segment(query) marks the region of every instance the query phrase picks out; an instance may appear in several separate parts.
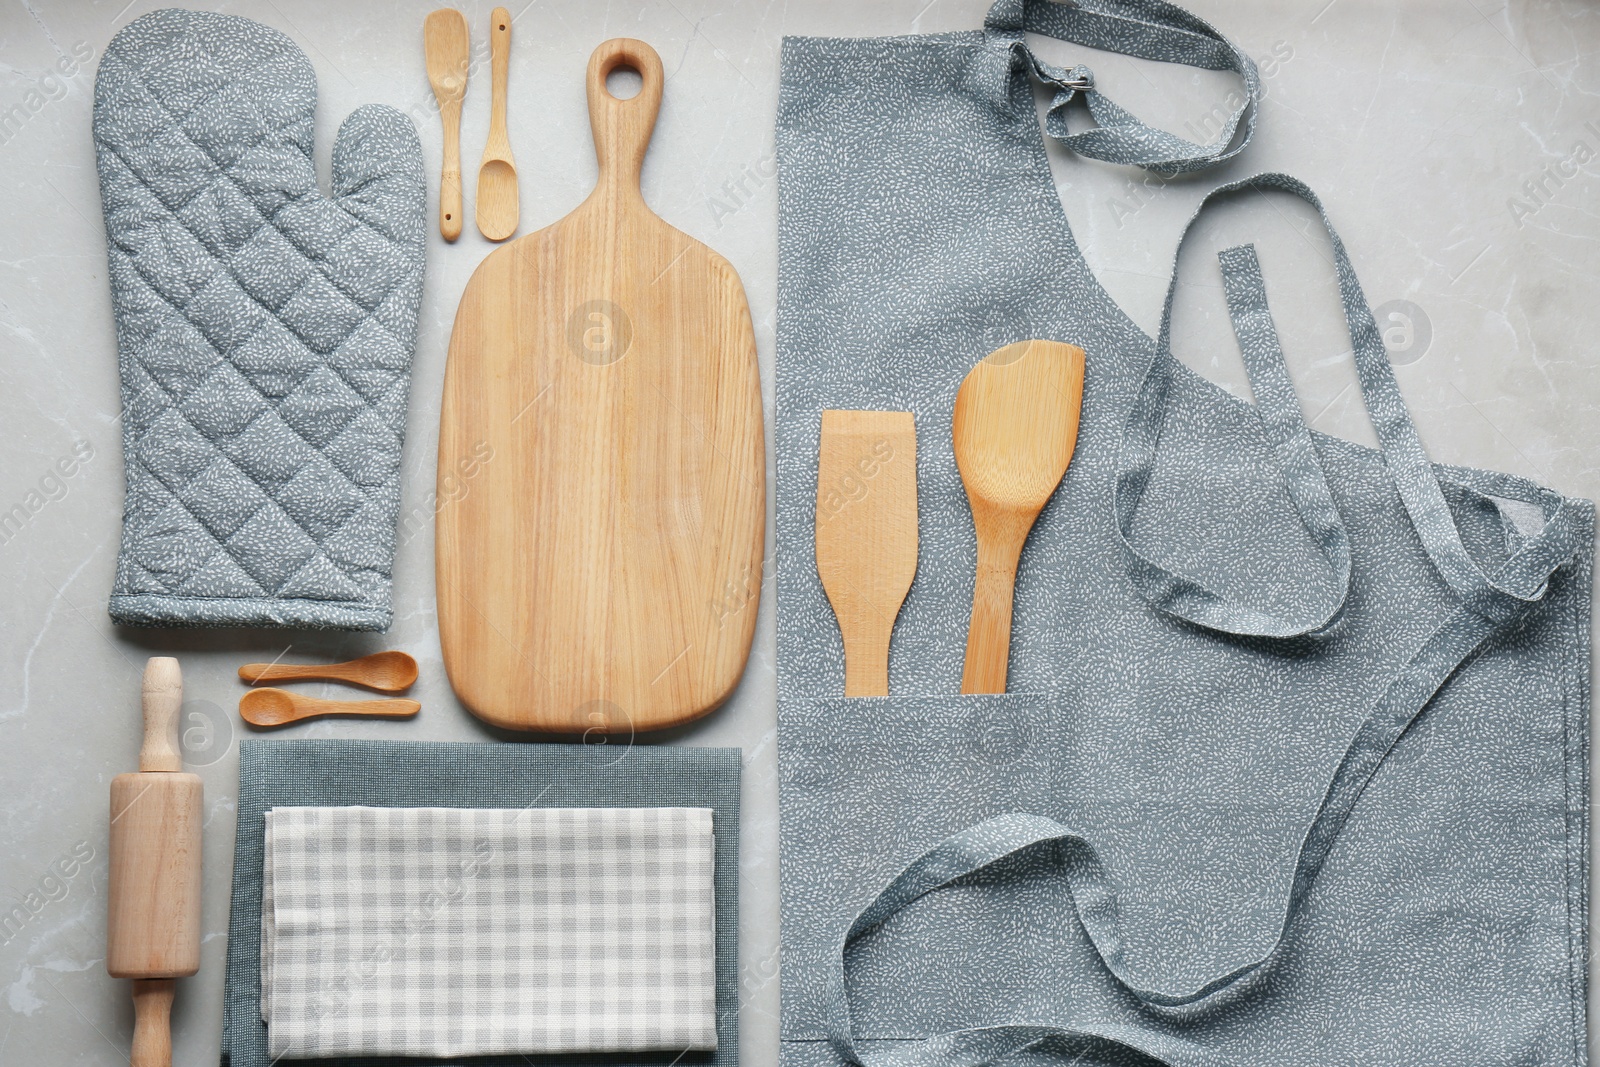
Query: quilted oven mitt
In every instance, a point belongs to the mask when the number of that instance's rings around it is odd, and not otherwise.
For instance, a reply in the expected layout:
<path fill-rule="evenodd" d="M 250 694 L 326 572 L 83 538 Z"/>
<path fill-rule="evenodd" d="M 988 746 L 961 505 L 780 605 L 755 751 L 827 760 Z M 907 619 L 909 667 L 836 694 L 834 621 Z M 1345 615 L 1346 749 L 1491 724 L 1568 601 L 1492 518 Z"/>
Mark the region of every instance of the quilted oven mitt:
<path fill-rule="evenodd" d="M 254 626 L 378 630 L 388 627 L 405 415 L 424 266 L 425 186 L 419 141 L 407 117 L 376 104 L 354 111 L 339 129 L 332 160 L 332 199 L 318 188 L 312 156 L 316 79 L 306 55 L 283 34 L 242 17 L 169 8 L 144 15 L 118 33 L 104 53 L 97 75 L 93 119 L 119 349 L 126 471 L 123 536 L 109 613 L 119 623 L 167 626 Z"/>

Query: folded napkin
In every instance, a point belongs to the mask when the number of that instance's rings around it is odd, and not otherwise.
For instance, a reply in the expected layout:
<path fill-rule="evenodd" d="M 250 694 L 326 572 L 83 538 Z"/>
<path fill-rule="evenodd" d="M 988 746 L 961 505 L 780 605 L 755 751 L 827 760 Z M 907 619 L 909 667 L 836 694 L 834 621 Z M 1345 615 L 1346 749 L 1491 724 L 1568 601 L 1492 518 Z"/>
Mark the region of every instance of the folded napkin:
<path fill-rule="evenodd" d="M 716 1048 L 713 812 L 704 808 L 478 809 L 343 807 L 280 807 L 267 811 L 262 933 L 263 1013 L 274 1058 L 388 1054 L 420 1056 L 712 1049 Z"/>
<path fill-rule="evenodd" d="M 739 750 L 668 746 L 617 746 L 412 743 L 344 740 L 249 740 L 240 745 L 240 779 L 223 1030 L 223 1067 L 267 1067 L 276 1060 L 262 1008 L 280 1013 L 289 997 L 305 997 L 283 981 L 284 901 L 273 893 L 269 957 L 270 993 L 262 990 L 267 816 L 272 811 L 274 855 L 283 858 L 280 816 L 287 807 L 507 809 L 504 817 L 515 817 L 522 809 L 597 808 L 706 808 L 712 810 L 714 862 L 715 1048 L 584 1053 L 449 1054 L 421 1059 L 399 1051 L 353 1056 L 325 1053 L 295 1061 L 343 1067 L 516 1067 L 589 1063 L 617 1067 L 737 1067 Z M 457 835 L 456 852 L 465 841 L 467 867 L 443 868 L 437 895 L 412 922 L 422 929 L 454 913 L 493 870 L 475 836 Z M 463 997 L 446 1010 L 481 1015 L 473 1006 L 494 993 L 489 987 L 463 986 Z M 373 965 L 396 966 L 401 954 L 381 952 L 353 977 L 366 983 L 379 977 Z M 433 856 L 448 837 L 428 828 L 415 839 Z M 421 1026 L 411 1010 L 393 1020 L 392 1029 Z M 274 887 L 290 884 L 274 862 Z M 321 951 L 333 951 L 338 939 L 322 938 Z M 520 967 L 515 978 L 522 982 L 533 967 Z M 487 938 L 473 952 L 494 950 Z M 621 964 L 613 975 L 627 975 L 629 967 Z M 380 867 L 375 856 L 358 862 Z"/>

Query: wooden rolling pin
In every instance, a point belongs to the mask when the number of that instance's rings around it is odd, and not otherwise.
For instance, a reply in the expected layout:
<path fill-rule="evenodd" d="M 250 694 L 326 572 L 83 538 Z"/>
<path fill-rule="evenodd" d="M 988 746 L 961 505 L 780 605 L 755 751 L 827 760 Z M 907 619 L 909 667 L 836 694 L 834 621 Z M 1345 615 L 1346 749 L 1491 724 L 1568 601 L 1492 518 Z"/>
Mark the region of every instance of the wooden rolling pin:
<path fill-rule="evenodd" d="M 177 659 L 152 656 L 143 675 L 143 742 L 139 757 L 140 772 L 117 775 L 111 784 L 109 904 L 106 963 L 111 977 L 132 979 L 135 1020 L 131 1067 L 170 1067 L 172 1057 L 170 1018 L 175 978 L 193 975 L 199 968 L 201 913 L 202 779 L 183 770 L 178 738 L 183 683 Z"/>

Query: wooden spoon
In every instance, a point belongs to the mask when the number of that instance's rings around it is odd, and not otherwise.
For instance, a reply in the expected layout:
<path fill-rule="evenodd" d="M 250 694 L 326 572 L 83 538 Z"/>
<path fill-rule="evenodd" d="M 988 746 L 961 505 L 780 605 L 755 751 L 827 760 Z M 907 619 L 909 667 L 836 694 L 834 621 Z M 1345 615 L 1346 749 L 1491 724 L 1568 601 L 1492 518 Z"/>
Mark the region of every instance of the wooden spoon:
<path fill-rule="evenodd" d="M 266 682 L 316 680 L 344 682 L 384 692 L 401 692 L 417 680 L 418 667 L 413 657 L 401 651 L 390 650 L 376 653 L 343 663 L 325 664 L 255 663 L 241 666 L 238 671 L 240 679 L 254 686 Z"/>
<path fill-rule="evenodd" d="M 990 354 L 969 373 L 958 390 L 953 419 L 954 451 L 976 526 L 978 561 L 961 692 L 966 693 L 1004 693 L 1006 685 L 1015 575 L 1021 549 L 1036 519 L 1069 467 L 1077 434 L 1084 376 L 1084 351 L 1060 342 L 1032 340 L 1010 344 Z"/>
<path fill-rule="evenodd" d="M 511 22 L 510 12 L 503 7 L 497 7 L 491 14 L 489 34 L 491 47 L 492 81 L 491 124 L 480 168 L 475 197 L 477 225 L 484 237 L 494 241 L 504 240 L 517 230 L 519 216 L 519 206 L 517 176 L 506 129 L 506 98 Z"/>
<path fill-rule="evenodd" d="M 314 698 L 275 688 L 262 688 L 248 692 L 240 699 L 239 712 L 244 720 L 256 726 L 272 727 L 307 719 L 330 715 L 387 718 L 409 718 L 420 710 L 420 702 L 402 698 L 350 701 L 337 701 Z"/>
<path fill-rule="evenodd" d="M 917 568 L 918 536 L 915 427 L 912 412 L 826 410 L 822 413 L 815 526 L 816 567 L 839 624 L 845 653 L 845 696 L 879 696 L 888 694 L 888 656 L 893 627 Z"/>
<path fill-rule="evenodd" d="M 439 199 L 439 220 L 441 237 L 452 242 L 458 238 L 462 227 L 462 200 L 459 127 L 462 105 L 468 78 L 470 47 L 468 25 L 460 11 L 446 8 L 431 12 L 425 19 L 424 38 L 427 73 L 440 110 L 443 129 L 443 160 Z"/>

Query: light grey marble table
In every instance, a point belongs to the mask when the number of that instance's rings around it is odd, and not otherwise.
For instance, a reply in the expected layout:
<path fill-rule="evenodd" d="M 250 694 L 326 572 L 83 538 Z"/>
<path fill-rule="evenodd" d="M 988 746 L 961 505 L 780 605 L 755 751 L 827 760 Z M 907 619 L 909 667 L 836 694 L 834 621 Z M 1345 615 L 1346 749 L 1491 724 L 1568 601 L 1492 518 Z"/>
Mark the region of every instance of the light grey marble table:
<path fill-rule="evenodd" d="M 108 779 L 137 764 L 139 673 L 148 654 L 179 655 L 187 677 L 189 757 L 207 785 L 205 939 L 201 974 L 182 985 L 175 1020 L 178 1064 L 210 1064 L 217 1057 L 237 774 L 236 665 L 251 659 L 347 657 L 388 646 L 411 650 L 422 663 L 421 716 L 409 723 L 314 722 L 277 736 L 481 740 L 492 735 L 453 700 L 437 648 L 430 512 L 440 384 L 454 305 L 470 272 L 491 246 L 469 227 L 454 247 L 433 236 L 414 379 L 403 514 L 412 518 L 395 563 L 397 618 L 388 636 L 124 631 L 110 626 L 105 609 L 117 549 L 122 480 L 114 338 L 89 118 L 94 67 L 114 31 L 156 4 L 12 0 L 0 9 L 0 186 L 12 191 L 0 245 L 0 523 L 0 622 L 0 910 L 27 911 L 0 934 L 0 1065 L 125 1063 L 132 1025 L 127 987 L 103 973 Z M 1259 59 L 1267 92 L 1256 144 L 1224 170 L 1176 183 L 1054 152 L 1052 161 L 1066 210 L 1093 268 L 1138 323 L 1154 329 L 1178 229 L 1205 188 L 1258 170 L 1287 169 L 1323 194 L 1357 262 L 1426 442 L 1437 459 L 1516 472 L 1576 495 L 1600 497 L 1600 383 L 1590 349 L 1600 326 L 1600 62 L 1600 8 L 1582 1 L 1195 0 L 1192 6 Z M 887 35 L 977 28 L 982 0 L 589 3 L 516 0 L 509 123 L 520 172 L 523 234 L 557 219 L 584 197 L 595 174 L 581 79 L 589 50 L 608 36 L 639 36 L 655 45 L 667 66 L 666 96 L 643 178 L 647 199 L 664 218 L 721 251 L 741 272 L 752 304 L 771 420 L 776 203 L 772 125 L 783 34 Z M 1177 325 L 1178 355 L 1233 390 L 1246 389 L 1210 256 L 1223 241 L 1252 237 L 1261 248 L 1283 337 L 1315 428 L 1371 442 L 1348 358 L 1325 241 L 1298 204 L 1257 198 L 1219 212 L 1186 253 Z M 745 750 L 741 976 L 741 1052 L 752 1066 L 776 1062 L 778 995 L 773 603 L 767 583 L 750 668 L 732 702 L 670 741 Z M 324 175 L 336 125 L 361 103 L 388 102 L 414 117 L 434 175 L 441 144 L 420 46 L 425 3 L 264 0 L 223 5 L 286 32 L 308 52 L 321 82 L 317 151 Z M 1226 77 L 1042 43 L 1047 58 L 1084 58 L 1119 104 L 1192 139 L 1207 139 L 1234 84 Z M 466 103 L 462 152 L 472 173 L 487 128 L 487 77 L 476 77 Z M 491 3 L 466 6 L 480 54 Z M 56 859 L 75 856 L 70 880 L 51 875 Z M 70 478 L 50 473 L 78 448 Z"/>

